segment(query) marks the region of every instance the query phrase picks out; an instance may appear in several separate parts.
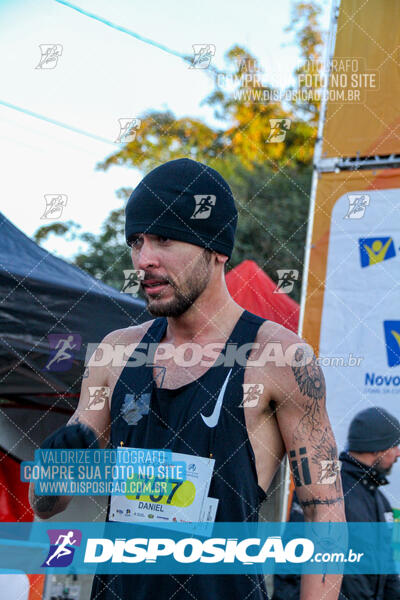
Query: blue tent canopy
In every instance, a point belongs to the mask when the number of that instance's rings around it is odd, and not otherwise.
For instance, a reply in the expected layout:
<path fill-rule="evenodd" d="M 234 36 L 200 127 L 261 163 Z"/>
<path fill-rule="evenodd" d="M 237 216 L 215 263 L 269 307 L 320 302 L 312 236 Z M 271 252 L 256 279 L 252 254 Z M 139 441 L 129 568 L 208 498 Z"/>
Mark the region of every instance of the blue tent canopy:
<path fill-rule="evenodd" d="M 53 404 L 51 399 L 62 394 L 69 399 L 66 406 L 71 407 L 71 399 L 75 402 L 80 390 L 81 380 L 84 370 L 84 360 L 88 343 L 98 343 L 110 331 L 135 325 L 151 318 L 147 312 L 145 302 L 118 291 L 63 260 L 52 255 L 29 238 L 0 213 L 0 397 L 9 399 L 47 402 Z M 55 357 L 58 350 L 61 357 Z"/>

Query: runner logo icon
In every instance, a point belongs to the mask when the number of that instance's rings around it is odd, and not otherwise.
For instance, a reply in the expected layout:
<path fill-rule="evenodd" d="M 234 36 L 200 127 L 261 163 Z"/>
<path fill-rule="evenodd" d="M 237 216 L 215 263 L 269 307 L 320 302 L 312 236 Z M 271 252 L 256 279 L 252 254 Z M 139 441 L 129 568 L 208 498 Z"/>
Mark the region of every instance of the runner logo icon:
<path fill-rule="evenodd" d="M 74 354 L 80 350 L 82 339 L 80 334 L 74 333 L 64 333 L 60 334 L 48 334 L 48 338 L 50 349 L 50 354 L 49 359 L 43 370 L 57 372 L 64 372 L 68 370 L 73 366 Z"/>
<path fill-rule="evenodd" d="M 82 531 L 75 529 L 55 529 L 46 531 L 50 541 L 50 546 L 48 554 L 44 562 L 40 567 L 65 567 L 71 564 L 74 556 L 75 548 L 81 545 Z"/>

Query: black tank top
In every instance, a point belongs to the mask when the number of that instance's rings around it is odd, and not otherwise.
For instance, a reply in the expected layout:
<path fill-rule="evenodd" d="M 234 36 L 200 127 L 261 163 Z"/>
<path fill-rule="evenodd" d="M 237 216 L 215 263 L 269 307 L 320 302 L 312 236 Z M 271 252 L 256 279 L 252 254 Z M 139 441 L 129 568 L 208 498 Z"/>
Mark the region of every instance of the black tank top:
<path fill-rule="evenodd" d="M 141 367 L 125 367 L 114 389 L 111 405 L 111 444 L 115 449 L 121 445 L 138 448 L 157 449 L 167 449 L 175 452 L 216 459 L 208 496 L 219 500 L 215 521 L 229 522 L 258 521 L 258 507 L 267 495 L 258 484 L 254 455 L 247 432 L 242 404 L 245 361 L 228 361 L 229 354 L 238 347 L 247 344 L 246 358 L 250 352 L 260 326 L 265 320 L 245 310 L 235 326 L 224 348 L 225 362 L 211 367 L 195 381 L 175 389 L 159 389 L 154 382 L 151 361 Z M 263 575 L 95 575 L 91 598 L 95 600 L 146 600 L 154 598 L 158 600 L 219 600 L 267 600 L 267 595 Z M 123 406 L 127 393 L 139 397 L 144 394 L 150 394 L 150 410 L 141 416 L 137 423 L 129 425 L 124 417 Z M 159 343 L 165 334 L 167 326 L 167 318 L 156 318 L 143 338 L 142 343 Z M 230 371 L 217 424 L 210 428 L 202 417 L 213 414 L 219 393 Z"/>

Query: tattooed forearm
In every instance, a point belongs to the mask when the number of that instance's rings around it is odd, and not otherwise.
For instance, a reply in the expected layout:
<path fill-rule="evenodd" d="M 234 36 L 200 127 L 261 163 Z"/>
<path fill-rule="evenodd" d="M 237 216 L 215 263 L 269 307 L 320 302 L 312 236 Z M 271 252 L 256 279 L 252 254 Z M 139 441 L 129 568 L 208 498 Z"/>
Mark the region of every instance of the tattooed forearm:
<path fill-rule="evenodd" d="M 327 499 L 315 498 L 314 498 L 310 500 L 302 501 L 300 501 L 300 505 L 304 508 L 311 506 L 324 505 L 331 505 L 339 503 L 342 503 L 344 500 L 342 496 L 334 498 Z"/>

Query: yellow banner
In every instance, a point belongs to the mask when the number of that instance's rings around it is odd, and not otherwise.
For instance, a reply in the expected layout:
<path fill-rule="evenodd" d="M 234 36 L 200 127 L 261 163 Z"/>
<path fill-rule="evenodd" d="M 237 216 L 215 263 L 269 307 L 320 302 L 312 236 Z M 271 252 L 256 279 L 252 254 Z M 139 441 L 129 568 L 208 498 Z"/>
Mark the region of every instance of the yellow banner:
<path fill-rule="evenodd" d="M 399 107 L 400 83 L 400 0 L 342 0 L 338 20 L 334 57 L 332 62 L 327 95 L 327 109 L 323 135 L 322 158 L 330 157 L 383 155 L 400 152 L 400 116 Z M 325 73 L 328 65 L 324 65 Z"/>

